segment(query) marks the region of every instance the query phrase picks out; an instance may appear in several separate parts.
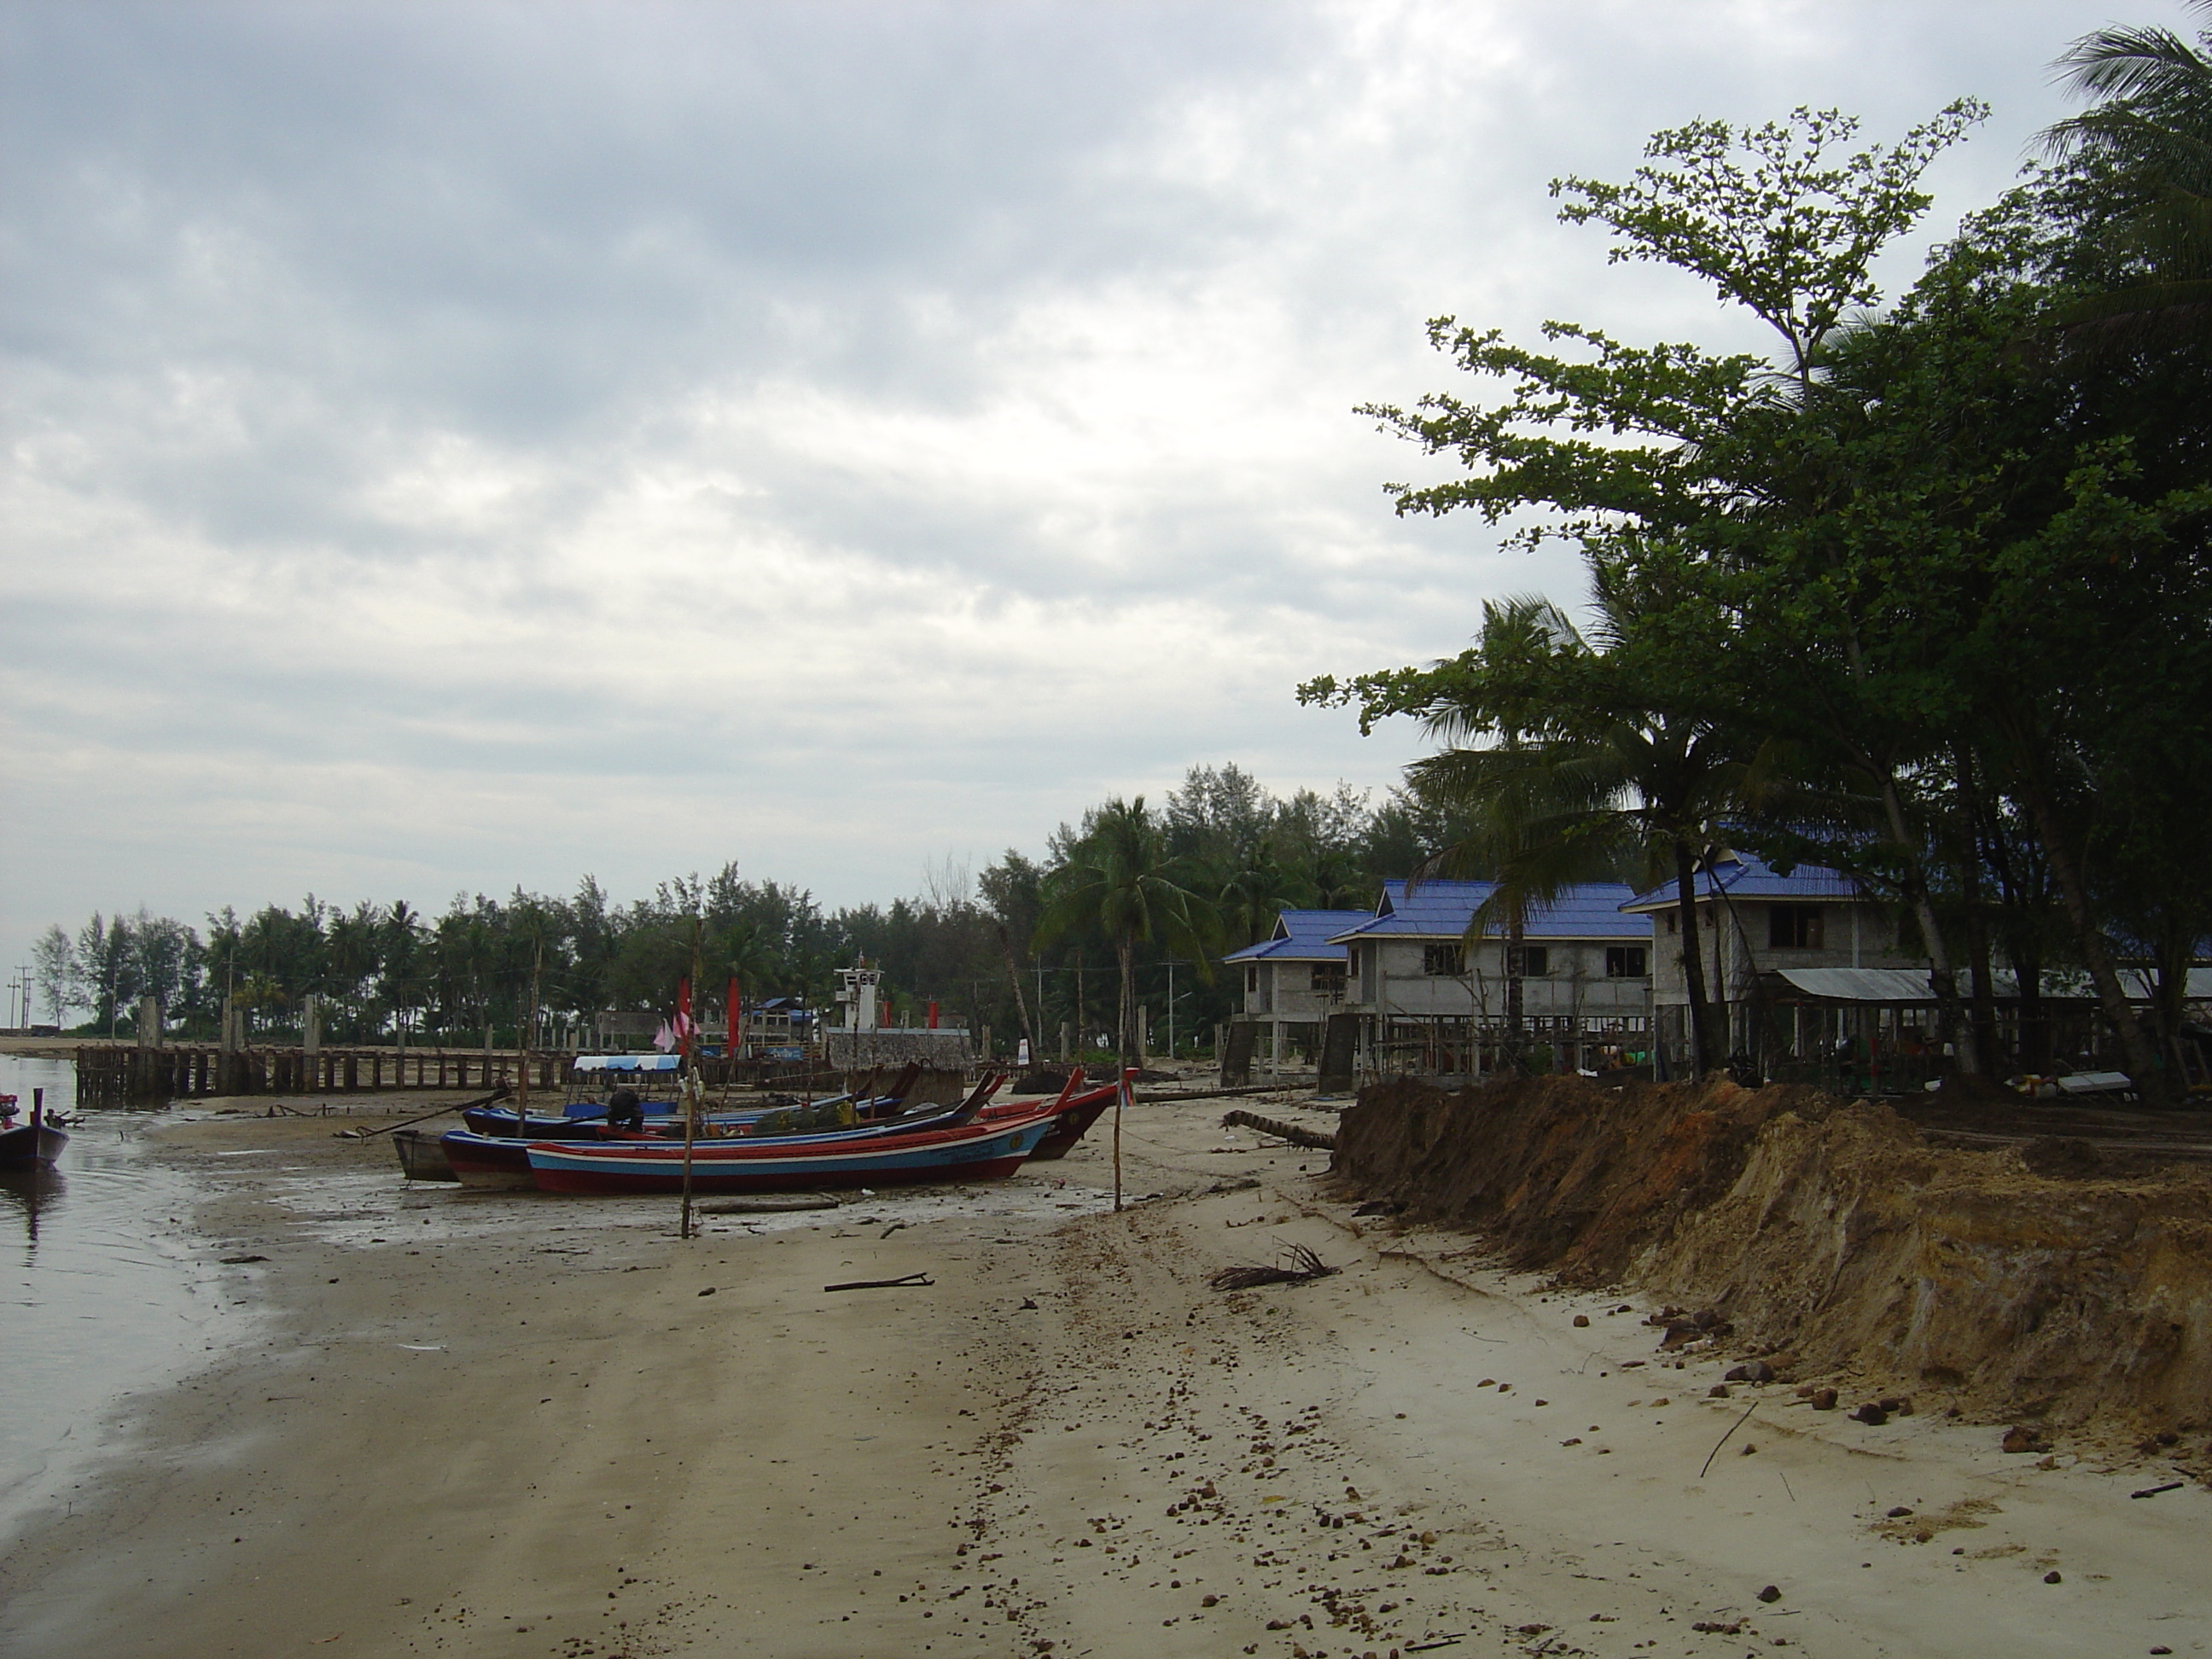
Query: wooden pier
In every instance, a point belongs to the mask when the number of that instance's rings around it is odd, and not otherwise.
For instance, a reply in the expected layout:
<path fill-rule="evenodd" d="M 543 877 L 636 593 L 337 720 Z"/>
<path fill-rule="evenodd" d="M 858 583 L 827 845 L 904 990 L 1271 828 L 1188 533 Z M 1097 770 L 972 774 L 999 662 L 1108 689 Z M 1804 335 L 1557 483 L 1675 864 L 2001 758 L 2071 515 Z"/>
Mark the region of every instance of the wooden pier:
<path fill-rule="evenodd" d="M 137 1105 L 176 1099 L 268 1094 L 289 1095 L 447 1090 L 485 1092 L 500 1085 L 514 1085 L 522 1058 L 514 1052 L 323 1048 L 312 1054 L 300 1048 L 251 1048 L 227 1053 L 214 1045 L 149 1048 L 116 1045 L 81 1047 L 76 1053 L 77 1102 L 83 1107 Z M 568 1056 L 538 1054 L 530 1058 L 532 1089 L 554 1094 L 567 1085 Z"/>
<path fill-rule="evenodd" d="M 78 1103 L 85 1108 L 144 1105 L 179 1099 L 257 1095 L 319 1095 L 394 1091 L 488 1092 L 495 1086 L 514 1085 L 523 1058 L 514 1050 L 356 1048 L 247 1048 L 227 1053 L 216 1045 L 137 1046 L 88 1044 L 75 1050 Z M 744 1087 L 797 1091 L 842 1086 L 841 1073 L 817 1062 L 709 1058 L 698 1063 L 702 1083 L 712 1088 Z M 571 1082 L 574 1054 L 560 1052 L 530 1055 L 530 1085 L 533 1096 L 560 1100 Z M 647 1083 L 673 1087 L 673 1073 L 653 1076 Z"/>

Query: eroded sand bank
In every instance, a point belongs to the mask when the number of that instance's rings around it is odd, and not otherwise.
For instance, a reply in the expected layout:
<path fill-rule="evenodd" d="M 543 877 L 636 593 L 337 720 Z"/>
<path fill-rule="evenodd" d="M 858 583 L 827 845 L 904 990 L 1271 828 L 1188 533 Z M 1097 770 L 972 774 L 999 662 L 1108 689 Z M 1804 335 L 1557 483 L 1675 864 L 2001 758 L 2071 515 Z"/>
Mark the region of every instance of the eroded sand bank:
<path fill-rule="evenodd" d="M 28 1535 L 6 1562 L 0 1652 L 32 1654 L 905 1655 L 1382 1656 L 1453 1638 L 1457 1651 L 2019 1655 L 2206 1651 L 2212 1595 L 2200 1568 L 2209 1497 L 2195 1486 L 2136 1500 L 2154 1467 L 2003 1455 L 1990 1429 L 1907 1416 L 1875 1427 L 1806 1412 L 1782 1386 L 1708 1398 L 1725 1359 L 1662 1360 L 1650 1332 L 1610 1297 L 1553 1295 L 1455 1259 L 1465 1240 L 1357 1220 L 1314 1192 L 1323 1156 L 1267 1146 L 1204 1102 L 1139 1108 L 1127 1125 L 1128 1187 L 1154 1198 L 1119 1217 L 1101 1212 L 1105 1138 L 974 1201 L 988 1214 L 892 1194 L 831 1213 L 714 1220 L 707 1237 L 675 1240 L 672 1206 L 402 1191 L 381 1145 L 331 1141 L 329 1123 L 251 1119 L 179 1127 L 173 1152 L 219 1185 L 197 1220 L 211 1256 L 266 1255 L 232 1267 L 271 1309 L 254 1340 L 139 1417 L 94 1499 Z M 1207 1275 L 1296 1241 L 1344 1271 L 1308 1284 L 1221 1295 Z M 923 1272 L 931 1287 L 829 1294 L 829 1282 Z"/>

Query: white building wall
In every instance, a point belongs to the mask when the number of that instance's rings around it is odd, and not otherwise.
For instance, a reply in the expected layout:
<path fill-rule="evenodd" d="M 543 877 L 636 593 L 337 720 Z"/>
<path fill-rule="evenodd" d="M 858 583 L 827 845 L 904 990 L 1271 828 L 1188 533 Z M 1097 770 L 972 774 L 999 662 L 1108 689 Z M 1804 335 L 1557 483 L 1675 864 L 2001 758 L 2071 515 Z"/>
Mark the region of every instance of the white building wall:
<path fill-rule="evenodd" d="M 1393 1017 L 1502 1019 L 1505 1013 L 1505 945 L 1489 939 L 1468 955 L 1466 974 L 1454 977 L 1425 972 L 1427 947 L 1452 941 L 1388 938 L 1358 941 L 1360 974 L 1352 989 L 1361 1009 Z M 1547 951 L 1547 972 L 1522 977 L 1524 1016 L 1601 1019 L 1645 1015 L 1650 1006 L 1649 948 L 1636 941 L 1531 941 Z M 1647 949 L 1646 975 L 1613 977 L 1606 973 L 1608 946 Z"/>

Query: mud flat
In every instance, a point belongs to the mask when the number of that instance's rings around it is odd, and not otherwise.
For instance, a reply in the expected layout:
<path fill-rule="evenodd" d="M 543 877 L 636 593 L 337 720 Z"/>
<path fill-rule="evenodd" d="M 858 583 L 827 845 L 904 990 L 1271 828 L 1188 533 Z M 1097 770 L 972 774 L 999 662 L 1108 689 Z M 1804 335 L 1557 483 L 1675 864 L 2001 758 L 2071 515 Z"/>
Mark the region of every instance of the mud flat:
<path fill-rule="evenodd" d="M 2172 1477 L 2146 1455 L 2004 1455 L 1990 1426 L 1922 1411 L 1871 1425 L 1802 1406 L 1787 1382 L 1712 1389 L 1738 1355 L 1720 1346 L 1665 1347 L 1649 1300 L 1490 1267 L 1467 1233 L 1406 1216 L 1358 1218 L 1316 1155 L 1220 1127 L 1216 1103 L 1138 1108 L 1124 1146 L 1134 1208 L 1106 1213 L 1104 1142 L 959 1204 L 882 1194 L 834 1212 L 714 1218 L 718 1231 L 678 1242 L 669 1206 L 402 1190 L 380 1144 L 332 1141 L 328 1122 L 252 1120 L 178 1126 L 167 1152 L 217 1186 L 194 1223 L 211 1257 L 268 1309 L 251 1340 L 143 1413 L 135 1452 L 22 1541 L 9 1562 L 0 1651 L 46 1655 L 198 1654 L 1276 1656 L 1459 1651 L 2025 1655 L 2204 1651 L 2212 1596 L 2200 1566 L 2208 1496 L 2197 1485 L 2131 1499 Z M 1298 1243 L 1341 1270 L 1313 1282 L 1221 1294 L 1207 1279 Z M 825 1284 L 921 1272 L 932 1286 L 829 1294 Z M 1334 1115 L 1290 1099 L 1245 1103 L 1273 1117 L 1327 1127 Z"/>

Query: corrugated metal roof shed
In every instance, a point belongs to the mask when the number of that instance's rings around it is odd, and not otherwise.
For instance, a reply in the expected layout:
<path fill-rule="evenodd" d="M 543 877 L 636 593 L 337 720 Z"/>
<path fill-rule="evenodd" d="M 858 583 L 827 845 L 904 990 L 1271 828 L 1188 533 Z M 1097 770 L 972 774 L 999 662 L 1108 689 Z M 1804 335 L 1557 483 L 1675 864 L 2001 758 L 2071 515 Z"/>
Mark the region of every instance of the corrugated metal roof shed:
<path fill-rule="evenodd" d="M 1831 967 L 1775 969 L 1777 976 L 1808 995 L 1838 1001 L 1935 1004 L 1936 999 L 1926 969 Z M 2045 972 L 2041 977 L 2040 994 L 2053 1000 L 2094 1000 L 2095 994 L 2086 973 L 2076 970 Z M 2121 969 L 2121 982 L 2132 1000 L 2147 1003 L 2152 996 L 2153 977 L 2140 969 Z M 2189 1001 L 2212 999 L 2212 968 L 2189 969 L 2185 995 Z M 1996 996 L 2009 1001 L 2019 994 L 2014 974 L 1999 969 L 1991 975 Z M 1960 997 L 1968 995 L 1966 971 L 1958 973 Z"/>
<path fill-rule="evenodd" d="M 1933 1004 L 1936 1000 L 1927 971 L 1920 969 L 1833 967 L 1782 969 L 1778 976 L 1803 994 L 1826 1000 L 1892 1004 Z"/>
<path fill-rule="evenodd" d="M 1342 945 L 1331 944 L 1332 938 L 1370 918 L 1368 912 L 1355 910 L 1297 910 L 1280 911 L 1273 934 L 1267 939 L 1231 953 L 1221 959 L 1229 963 L 1269 960 L 1343 962 L 1347 955 Z"/>
<path fill-rule="evenodd" d="M 1406 882 L 1387 882 L 1376 914 L 1335 937 L 1340 939 L 1389 937 L 1454 939 L 1463 938 L 1476 909 L 1495 890 L 1496 883 L 1437 880 L 1419 883 L 1408 895 Z M 1650 917 L 1623 913 L 1624 902 L 1632 896 L 1633 889 L 1621 883 L 1592 883 L 1571 887 L 1556 903 L 1531 911 L 1523 931 L 1527 939 L 1616 939 L 1642 943 L 1651 937 Z M 1490 936 L 1501 936 L 1504 929 L 1494 925 L 1487 930 Z"/>
<path fill-rule="evenodd" d="M 1733 853 L 1697 873 L 1697 892 L 1701 898 L 1722 890 L 1735 899 L 1811 902 L 1854 900 L 1868 896 L 1855 879 L 1828 867 L 1801 864 L 1788 876 L 1780 875 L 1761 860 L 1747 854 Z M 1633 897 L 1624 908 L 1639 912 L 1666 908 L 1678 902 L 1674 884 L 1670 881 Z"/>

